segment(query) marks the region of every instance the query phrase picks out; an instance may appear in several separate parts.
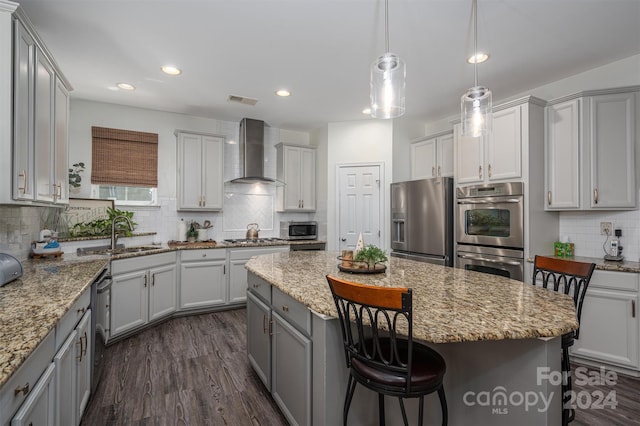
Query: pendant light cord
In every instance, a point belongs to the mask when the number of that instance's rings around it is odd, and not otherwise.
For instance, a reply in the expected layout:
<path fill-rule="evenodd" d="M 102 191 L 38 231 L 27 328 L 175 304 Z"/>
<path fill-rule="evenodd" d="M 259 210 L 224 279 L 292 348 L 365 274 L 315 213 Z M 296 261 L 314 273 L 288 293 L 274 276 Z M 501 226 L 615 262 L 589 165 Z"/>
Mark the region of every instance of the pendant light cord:
<path fill-rule="evenodd" d="M 477 0 L 473 0 L 473 6 L 474 28 L 474 80 L 475 86 L 473 87 L 478 87 L 478 79 L 477 66 L 478 62 L 477 49 Z"/>
<path fill-rule="evenodd" d="M 390 52 L 389 47 L 389 35 L 388 14 L 388 0 L 385 0 L 385 44 L 386 52 L 388 53 Z"/>

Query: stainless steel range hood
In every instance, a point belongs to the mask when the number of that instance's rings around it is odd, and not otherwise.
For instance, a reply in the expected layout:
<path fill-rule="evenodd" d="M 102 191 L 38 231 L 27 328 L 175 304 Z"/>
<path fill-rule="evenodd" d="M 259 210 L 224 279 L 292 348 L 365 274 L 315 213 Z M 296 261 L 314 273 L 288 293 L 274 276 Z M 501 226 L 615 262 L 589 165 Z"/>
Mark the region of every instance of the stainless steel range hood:
<path fill-rule="evenodd" d="M 275 180 L 264 176 L 264 122 L 259 120 L 243 118 L 240 123 L 239 151 L 240 171 L 240 177 L 229 181 L 235 183 L 275 183 Z"/>

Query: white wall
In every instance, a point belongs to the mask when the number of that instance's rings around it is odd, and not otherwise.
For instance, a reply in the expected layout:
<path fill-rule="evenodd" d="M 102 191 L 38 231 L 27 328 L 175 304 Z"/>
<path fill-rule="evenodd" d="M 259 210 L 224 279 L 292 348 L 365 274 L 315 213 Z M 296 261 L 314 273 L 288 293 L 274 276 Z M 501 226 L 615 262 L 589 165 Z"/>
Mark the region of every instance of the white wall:
<path fill-rule="evenodd" d="M 328 250 L 338 250 L 339 246 L 337 235 L 338 218 L 336 180 L 337 166 L 368 163 L 383 164 L 385 177 L 381 184 L 383 189 L 384 204 L 383 213 L 381 217 L 383 248 L 390 250 L 388 217 L 389 203 L 389 187 L 390 179 L 393 174 L 393 122 L 389 120 L 367 120 L 354 122 L 329 123 L 327 135 L 327 246 Z"/>
<path fill-rule="evenodd" d="M 424 136 L 425 127 L 423 122 L 417 120 L 413 120 L 402 117 L 393 120 L 393 175 L 390 182 L 397 182 L 410 180 L 411 176 L 410 163 L 407 167 L 407 159 L 409 159 L 411 141 Z"/>

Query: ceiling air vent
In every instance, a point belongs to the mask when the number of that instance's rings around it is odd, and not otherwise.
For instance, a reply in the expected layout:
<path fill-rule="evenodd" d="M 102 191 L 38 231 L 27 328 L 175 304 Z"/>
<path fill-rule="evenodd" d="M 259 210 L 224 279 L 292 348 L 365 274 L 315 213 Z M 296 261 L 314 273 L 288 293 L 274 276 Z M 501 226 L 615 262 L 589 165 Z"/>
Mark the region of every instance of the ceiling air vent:
<path fill-rule="evenodd" d="M 254 106 L 259 101 L 256 99 L 245 97 L 234 95 L 229 95 L 228 100 L 228 101 L 235 102 L 247 105 Z"/>

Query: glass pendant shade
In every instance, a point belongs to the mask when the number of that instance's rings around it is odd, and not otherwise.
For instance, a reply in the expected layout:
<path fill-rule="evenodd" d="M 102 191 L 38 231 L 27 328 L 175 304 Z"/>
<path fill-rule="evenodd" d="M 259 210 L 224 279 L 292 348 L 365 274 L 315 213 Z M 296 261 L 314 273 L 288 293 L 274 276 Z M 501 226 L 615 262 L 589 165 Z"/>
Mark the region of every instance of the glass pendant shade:
<path fill-rule="evenodd" d="M 386 119 L 398 117 L 404 114 L 405 110 L 405 88 L 406 66 L 405 62 L 393 53 L 388 52 L 376 59 L 371 67 L 370 90 L 371 117 Z"/>
<path fill-rule="evenodd" d="M 491 92 L 488 88 L 481 86 L 476 86 L 469 89 L 461 98 L 461 112 L 462 136 L 478 137 L 489 134 L 492 129 L 492 96 Z"/>

